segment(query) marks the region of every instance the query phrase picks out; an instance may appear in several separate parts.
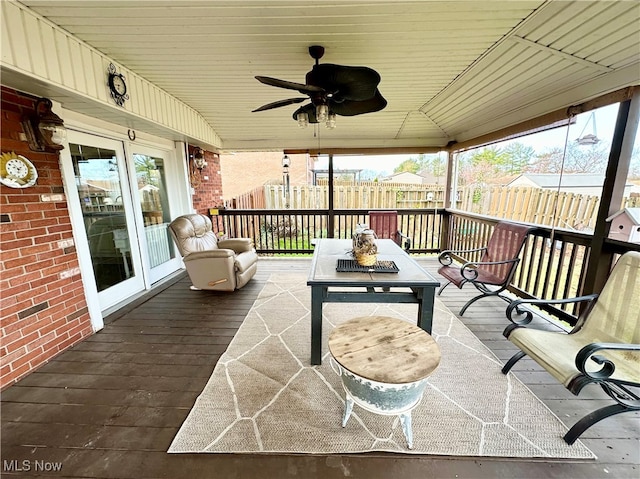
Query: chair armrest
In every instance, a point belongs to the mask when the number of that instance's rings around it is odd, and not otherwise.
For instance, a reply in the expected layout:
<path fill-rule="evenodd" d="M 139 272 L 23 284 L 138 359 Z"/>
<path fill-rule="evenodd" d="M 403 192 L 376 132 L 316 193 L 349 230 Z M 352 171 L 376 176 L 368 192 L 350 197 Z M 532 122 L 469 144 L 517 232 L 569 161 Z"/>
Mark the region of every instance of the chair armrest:
<path fill-rule="evenodd" d="M 401 238 L 400 244 L 401 243 L 403 242 L 404 239 L 404 246 L 403 248 L 407 253 L 411 247 L 411 238 L 400 231 L 399 230 L 395 233 Z"/>
<path fill-rule="evenodd" d="M 520 309 L 520 306 L 528 304 L 532 305 L 539 304 L 568 304 L 588 301 L 590 303 L 597 299 L 598 294 L 591 294 L 577 297 L 560 299 L 520 299 L 512 302 L 506 309 L 506 316 L 512 323 L 522 325 L 530 323 L 533 317 L 532 311 Z M 519 315 L 525 314 L 525 318 L 521 319 L 516 319 L 513 315 L 514 310 Z"/>
<path fill-rule="evenodd" d="M 513 263 L 517 263 L 521 260 L 517 257 L 516 259 L 500 261 L 492 262 L 467 262 L 462 265 L 460 273 L 466 280 L 471 281 L 475 281 L 478 276 L 478 271 L 482 266 L 499 265 Z"/>
<path fill-rule="evenodd" d="M 239 253 L 247 251 L 251 251 L 253 248 L 253 241 L 249 238 L 234 238 L 230 239 L 218 241 L 218 247 L 222 249 L 232 249 L 235 253 Z"/>
<path fill-rule="evenodd" d="M 583 347 L 577 354 L 575 360 L 575 365 L 580 372 L 588 377 L 598 380 L 606 379 L 610 377 L 615 370 L 615 363 L 609 359 L 595 353 L 599 351 L 606 350 L 640 351 L 640 344 L 620 343 L 592 343 Z M 598 371 L 588 371 L 586 365 L 589 359 L 602 366 Z"/>
<path fill-rule="evenodd" d="M 216 250 L 199 251 L 193 252 L 186 255 L 183 259 L 184 262 L 192 261 L 197 260 L 209 258 L 233 258 L 235 255 L 234 251 L 230 249 L 214 249 Z"/>
<path fill-rule="evenodd" d="M 458 255 L 466 253 L 473 253 L 477 252 L 486 251 L 486 246 L 481 248 L 472 249 L 464 250 L 446 250 L 441 252 L 438 257 L 438 260 L 442 265 L 447 266 L 451 265 L 453 261 L 452 255 Z"/>

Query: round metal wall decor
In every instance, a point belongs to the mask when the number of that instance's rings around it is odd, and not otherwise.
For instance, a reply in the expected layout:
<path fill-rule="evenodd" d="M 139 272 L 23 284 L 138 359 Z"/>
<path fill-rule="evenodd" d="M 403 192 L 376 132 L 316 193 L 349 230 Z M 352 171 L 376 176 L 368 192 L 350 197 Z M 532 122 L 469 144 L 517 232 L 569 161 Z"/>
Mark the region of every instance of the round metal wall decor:
<path fill-rule="evenodd" d="M 125 77 L 121 73 L 117 73 L 115 65 L 111 62 L 108 69 L 108 82 L 107 84 L 109 88 L 111 96 L 118 106 L 123 106 L 125 100 L 129 99 Z"/>

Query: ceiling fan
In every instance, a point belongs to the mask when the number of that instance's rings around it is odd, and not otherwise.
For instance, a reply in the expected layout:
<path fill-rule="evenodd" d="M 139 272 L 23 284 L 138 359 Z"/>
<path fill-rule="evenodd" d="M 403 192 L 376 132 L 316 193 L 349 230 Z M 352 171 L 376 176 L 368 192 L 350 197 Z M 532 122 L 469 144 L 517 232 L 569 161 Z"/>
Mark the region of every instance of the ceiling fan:
<path fill-rule="evenodd" d="M 324 54 L 324 47 L 315 45 L 309 47 L 309 55 L 315 59 L 315 65 L 306 75 L 305 84 L 282 80 L 270 77 L 260 76 L 254 77 L 260 82 L 268 85 L 297 91 L 308 96 L 285 99 L 270 103 L 253 110 L 255 112 L 301 103 L 309 99 L 310 103 L 299 108 L 293 113 L 293 118 L 303 127 L 310 123 L 326 122 L 327 128 L 335 128 L 335 115 L 348 116 L 353 116 L 382 110 L 388 104 L 377 88 L 381 78 L 379 74 L 371 68 L 359 66 L 353 67 L 327 63 L 319 65 L 319 60 Z"/>

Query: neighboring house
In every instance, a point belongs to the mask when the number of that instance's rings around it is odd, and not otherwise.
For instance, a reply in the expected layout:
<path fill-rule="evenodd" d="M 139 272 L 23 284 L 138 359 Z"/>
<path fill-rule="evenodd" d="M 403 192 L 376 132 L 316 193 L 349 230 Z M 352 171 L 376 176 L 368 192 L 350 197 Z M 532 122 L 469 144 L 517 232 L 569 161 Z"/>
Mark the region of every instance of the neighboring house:
<path fill-rule="evenodd" d="M 401 173 L 394 174 L 384 178 L 382 178 L 382 182 L 396 183 L 417 184 L 425 184 L 425 178 L 421 175 L 409 172 L 399 172 Z"/>
<path fill-rule="evenodd" d="M 640 208 L 625 208 L 606 219 L 611 222 L 611 225 L 609 234 L 609 238 L 622 241 L 636 243 L 640 243 Z"/>
<path fill-rule="evenodd" d="M 423 184 L 438 185 L 444 185 L 446 181 L 446 174 L 442 174 L 438 176 L 426 170 L 418 171 L 418 175 L 423 178 L 422 182 Z"/>
<path fill-rule="evenodd" d="M 584 174 L 564 174 L 561 178 L 559 174 L 522 174 L 506 185 L 509 187 L 532 187 L 545 189 L 558 190 L 559 181 L 561 180 L 559 191 L 563 192 L 586 195 L 596 196 L 600 196 L 604 182 L 604 175 Z M 629 194 L 634 185 L 630 183 L 625 186 L 625 196 L 629 196 Z"/>

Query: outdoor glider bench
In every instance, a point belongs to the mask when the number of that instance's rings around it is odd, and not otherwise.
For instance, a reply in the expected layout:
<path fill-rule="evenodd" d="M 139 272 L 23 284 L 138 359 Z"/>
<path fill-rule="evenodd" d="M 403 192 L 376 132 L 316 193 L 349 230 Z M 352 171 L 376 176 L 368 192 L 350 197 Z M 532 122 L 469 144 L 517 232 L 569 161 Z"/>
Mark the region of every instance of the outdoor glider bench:
<path fill-rule="evenodd" d="M 543 300 L 515 300 L 507 309 L 507 317 L 515 323 L 506 328 L 503 334 L 520 349 L 502 368 L 504 375 L 525 355 L 534 360 L 576 396 L 587 384 L 597 383 L 616 403 L 593 411 L 578 421 L 563 438 L 569 444 L 573 444 L 584 431 L 601 420 L 620 413 L 640 410 L 640 399 L 637 392 L 640 387 L 640 252 L 626 252 L 617 262 L 600 294 L 553 301 Z M 590 301 L 589 308 L 582 314 L 573 330 L 568 333 L 546 331 L 523 326 L 532 319 L 531 311 L 527 311 L 525 318 L 516 323 L 511 314 L 524 304 L 559 304 L 577 301 Z M 522 318 L 522 307 L 515 317 Z"/>
<path fill-rule="evenodd" d="M 459 314 L 462 316 L 471 304 L 485 297 L 496 296 L 510 303 L 511 299 L 501 294 L 509 286 L 520 260 L 519 256 L 528 234 L 533 228 L 527 225 L 501 221 L 496 225 L 486 246 L 482 248 L 463 250 L 444 250 L 437 258 L 442 265 L 437 272 L 447 280 L 436 294 L 440 295 L 447 286 L 452 283 L 461 288 L 468 283 L 473 285 L 481 293 L 468 301 L 461 309 Z M 482 253 L 479 261 L 464 260 L 461 265 L 452 263 L 454 257 L 462 257 L 473 253 Z"/>

